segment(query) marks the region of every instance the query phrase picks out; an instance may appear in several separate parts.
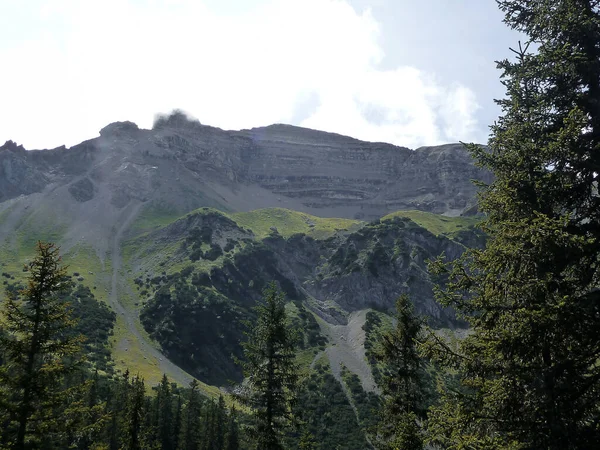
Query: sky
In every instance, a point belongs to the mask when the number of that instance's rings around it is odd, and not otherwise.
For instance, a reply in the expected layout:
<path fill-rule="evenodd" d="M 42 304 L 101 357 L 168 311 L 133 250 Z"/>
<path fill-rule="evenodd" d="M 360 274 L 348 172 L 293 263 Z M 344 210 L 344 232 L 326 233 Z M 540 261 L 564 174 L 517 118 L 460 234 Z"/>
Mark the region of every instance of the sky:
<path fill-rule="evenodd" d="M 110 122 L 129 120 L 150 129 L 156 116 L 178 108 L 205 124 L 227 129 L 244 129 L 282 122 L 352 136 L 363 140 L 387 142 L 411 148 L 460 141 L 486 143 L 491 125 L 500 113 L 493 100 L 504 95 L 495 61 L 510 56 L 509 47 L 516 45 L 519 36 L 504 25 L 494 0 L 39 0 L 0 0 L 0 143 L 10 139 L 30 149 L 70 146 L 94 137 Z"/>

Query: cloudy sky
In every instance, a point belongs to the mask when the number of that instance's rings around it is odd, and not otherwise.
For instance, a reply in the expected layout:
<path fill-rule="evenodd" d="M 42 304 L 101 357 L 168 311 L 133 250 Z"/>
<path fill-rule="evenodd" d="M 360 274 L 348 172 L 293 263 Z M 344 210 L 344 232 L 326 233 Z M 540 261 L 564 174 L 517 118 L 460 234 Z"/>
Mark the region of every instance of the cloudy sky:
<path fill-rule="evenodd" d="M 31 149 L 71 145 L 96 136 L 102 127 L 113 121 L 130 120 L 145 128 L 151 128 L 155 115 L 179 108 L 208 125 L 234 130 L 284 122 L 344 134 L 366 140 L 388 142 L 413 148 L 455 141 L 487 141 L 488 127 L 499 114 L 492 100 L 504 95 L 494 61 L 509 56 L 508 48 L 520 38 L 504 25 L 494 0 L 20 0 L 0 0 L 0 144 L 9 138 Z"/>

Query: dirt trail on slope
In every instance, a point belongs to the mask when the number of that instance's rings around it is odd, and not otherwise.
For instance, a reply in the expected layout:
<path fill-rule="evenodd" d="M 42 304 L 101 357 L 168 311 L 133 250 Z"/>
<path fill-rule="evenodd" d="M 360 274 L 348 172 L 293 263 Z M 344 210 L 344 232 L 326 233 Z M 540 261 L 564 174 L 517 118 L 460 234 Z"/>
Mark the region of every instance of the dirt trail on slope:
<path fill-rule="evenodd" d="M 139 342 L 139 345 L 144 355 L 149 359 L 155 359 L 161 372 L 166 374 L 174 381 L 186 387 L 193 379 L 193 377 L 165 357 L 139 330 L 136 325 L 140 322 L 138 314 L 127 309 L 119 300 L 119 286 L 120 272 L 122 265 L 121 248 L 120 246 L 123 234 L 136 217 L 142 207 L 143 203 L 137 203 L 129 208 L 129 213 L 125 218 L 118 228 L 113 239 L 111 255 L 112 268 L 111 285 L 111 291 L 109 297 L 110 304 L 115 312 L 123 317 L 126 324 L 129 335 Z M 125 338 L 116 344 L 121 348 L 127 348 L 131 338 Z"/>

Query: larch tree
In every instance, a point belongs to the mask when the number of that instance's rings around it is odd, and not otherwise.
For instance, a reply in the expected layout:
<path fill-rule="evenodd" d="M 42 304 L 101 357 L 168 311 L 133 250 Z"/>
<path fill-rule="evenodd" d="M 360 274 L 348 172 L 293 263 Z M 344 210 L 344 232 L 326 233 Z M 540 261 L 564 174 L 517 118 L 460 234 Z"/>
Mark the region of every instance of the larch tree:
<path fill-rule="evenodd" d="M 585 0 L 497 1 L 508 26 L 525 34 L 528 40 L 513 50 L 515 58 L 498 62 L 507 96 L 498 101 L 504 115 L 493 125 L 489 147 L 469 146 L 478 164 L 494 173 L 495 181 L 481 189 L 479 208 L 487 215 L 482 227 L 490 236 L 485 249 L 468 251 L 459 261 L 449 266 L 437 262 L 431 266 L 448 280 L 438 297 L 447 305 L 453 306 L 471 324 L 472 332 L 454 349 L 442 341 L 432 342 L 425 349 L 459 374 L 462 387 L 445 390 L 442 402 L 429 413 L 430 442 L 447 449 L 571 449 L 594 448 L 600 440 L 600 200 L 598 189 L 600 169 L 600 1 Z"/>

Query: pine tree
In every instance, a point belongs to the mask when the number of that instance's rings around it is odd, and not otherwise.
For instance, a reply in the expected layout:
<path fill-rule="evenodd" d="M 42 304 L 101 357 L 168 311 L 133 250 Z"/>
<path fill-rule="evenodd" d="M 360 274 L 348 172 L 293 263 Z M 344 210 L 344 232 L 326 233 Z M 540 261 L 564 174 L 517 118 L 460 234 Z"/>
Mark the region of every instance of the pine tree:
<path fill-rule="evenodd" d="M 107 412 L 110 414 L 111 418 L 108 428 L 108 441 L 110 450 L 119 450 L 124 440 L 126 425 L 127 404 L 131 389 L 130 380 L 130 375 L 127 369 L 109 391 L 107 402 Z"/>
<path fill-rule="evenodd" d="M 240 446 L 239 441 L 239 427 L 237 421 L 237 413 L 235 407 L 236 406 L 232 406 L 229 413 L 229 420 L 227 436 L 226 450 L 239 450 Z"/>
<path fill-rule="evenodd" d="M 189 396 L 186 404 L 183 410 L 183 418 L 179 443 L 179 450 L 200 450 L 201 446 L 200 420 L 202 407 L 199 391 L 198 392 L 199 384 L 195 379 L 190 382 Z"/>
<path fill-rule="evenodd" d="M 174 421 L 173 438 L 173 449 L 179 449 L 180 433 L 181 433 L 183 416 L 183 408 L 182 399 L 180 393 L 177 396 L 177 403 Z"/>
<path fill-rule="evenodd" d="M 418 421 L 422 421 L 425 417 L 425 411 L 423 407 L 423 375 L 421 358 L 418 352 L 418 339 L 422 324 L 420 319 L 415 316 L 413 306 L 408 296 L 404 294 L 399 297 L 396 303 L 396 325 L 394 329 L 382 334 L 379 344 L 375 354 L 377 360 L 385 367 L 382 379 L 382 394 L 383 398 L 382 419 L 378 429 L 376 442 L 378 448 L 387 449 L 401 448 L 407 450 L 419 450 L 423 448 L 423 437 Z"/>
<path fill-rule="evenodd" d="M 145 438 L 144 431 L 144 422 L 146 418 L 145 399 L 145 385 L 143 379 L 138 376 L 132 378 L 128 394 L 125 418 L 124 443 L 123 448 L 127 450 L 140 450 L 146 448 L 144 445 Z"/>
<path fill-rule="evenodd" d="M 493 172 L 495 181 L 481 190 L 480 209 L 488 215 L 483 227 L 490 237 L 485 250 L 469 252 L 451 268 L 437 263 L 432 268 L 447 277 L 448 287 L 439 293 L 444 304 L 454 306 L 472 326 L 472 332 L 455 350 L 439 339 L 427 348 L 461 376 L 461 390 L 446 389 L 442 403 L 431 412 L 429 420 L 432 443 L 453 448 L 484 448 L 571 449 L 594 448 L 600 440 L 600 364 L 600 197 L 597 192 L 600 174 L 600 9 L 598 0 L 525 1 L 498 1 L 508 26 L 528 35 L 529 42 L 514 50 L 516 59 L 498 62 L 508 96 L 498 102 L 504 114 L 493 127 L 489 147 L 470 146 L 477 163 Z"/>
<path fill-rule="evenodd" d="M 225 445 L 226 429 L 226 415 L 227 413 L 226 408 L 225 401 L 222 395 L 219 395 L 218 403 L 216 405 L 214 417 L 214 439 L 213 444 L 211 448 L 214 450 L 223 450 Z"/>
<path fill-rule="evenodd" d="M 257 318 L 250 326 L 250 330 L 246 333 L 247 339 L 243 344 L 245 360 L 243 366 L 246 379 L 239 398 L 241 402 L 252 409 L 254 424 L 252 432 L 258 450 L 273 450 L 282 448 L 281 439 L 283 433 L 290 421 L 290 407 L 294 400 L 298 374 L 298 370 L 295 360 L 295 345 L 296 337 L 287 319 L 285 309 L 285 297 L 272 282 L 264 291 L 264 300 L 255 307 Z"/>
<path fill-rule="evenodd" d="M 62 385 L 63 378 L 78 366 L 82 337 L 66 333 L 75 326 L 67 305 L 59 299 L 59 294 L 69 287 L 66 268 L 62 266 L 58 248 L 54 244 L 38 242 L 36 257 L 29 263 L 27 287 L 21 291 L 7 290 L 7 297 L 3 303 L 0 320 L 3 324 L 5 333 L 1 334 L 0 349 L 6 361 L 0 369 L 0 387 L 2 407 L 9 413 L 10 421 L 1 438 L 12 448 L 23 449 L 38 445 L 42 440 L 49 442 L 61 428 L 61 422 L 53 413 L 65 400 L 68 394 Z"/>
<path fill-rule="evenodd" d="M 173 435 L 173 401 L 170 383 L 166 374 L 164 374 L 158 387 L 157 394 L 155 398 L 155 408 L 157 420 L 155 425 L 158 431 L 158 440 L 161 444 L 161 450 L 174 450 Z"/>
<path fill-rule="evenodd" d="M 205 411 L 203 423 L 203 433 L 202 450 L 212 450 L 214 444 L 216 439 L 216 431 L 215 427 L 216 409 L 214 402 L 207 402 L 205 407 Z"/>
<path fill-rule="evenodd" d="M 317 443 L 314 436 L 308 429 L 309 428 L 304 428 L 299 439 L 298 448 L 302 450 L 313 450 L 318 448 Z"/>

